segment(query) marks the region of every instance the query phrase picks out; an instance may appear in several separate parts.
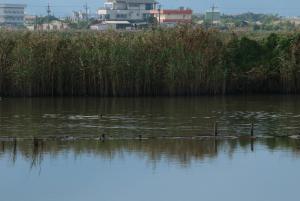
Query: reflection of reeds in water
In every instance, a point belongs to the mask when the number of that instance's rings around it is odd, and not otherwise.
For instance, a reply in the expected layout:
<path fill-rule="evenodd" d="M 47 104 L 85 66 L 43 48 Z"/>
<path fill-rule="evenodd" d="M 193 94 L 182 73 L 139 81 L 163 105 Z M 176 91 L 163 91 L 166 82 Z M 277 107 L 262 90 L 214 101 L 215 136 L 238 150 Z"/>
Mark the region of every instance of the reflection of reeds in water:
<path fill-rule="evenodd" d="M 67 141 L 59 140 L 46 140 L 36 139 L 30 140 L 21 140 L 3 141 L 1 142 L 2 152 L 12 154 L 12 161 L 15 162 L 18 156 L 30 162 L 30 168 L 40 166 L 45 156 L 57 157 L 62 153 L 72 153 L 76 156 L 83 155 L 83 154 L 88 155 L 99 156 L 105 159 L 111 160 L 118 156 L 122 156 L 127 154 L 137 154 L 139 157 L 144 158 L 153 163 L 163 160 L 174 161 L 185 166 L 189 165 L 192 160 L 202 160 L 215 158 L 220 153 L 227 153 L 230 157 L 235 151 L 242 150 L 255 151 L 255 145 L 257 144 L 262 145 L 271 150 L 280 149 L 287 149 L 298 155 L 300 152 L 300 141 L 287 138 L 276 138 L 260 140 L 246 139 L 224 140 L 211 139 L 199 140 L 178 139 L 148 140 L 112 140 L 102 141 L 85 139 L 87 140 L 71 140 Z"/>
<path fill-rule="evenodd" d="M 8 153 L 10 156 L 10 160 L 14 165 L 17 159 L 17 156 L 20 156 L 30 160 L 31 162 L 31 168 L 40 165 L 43 159 L 43 154 L 44 144 L 42 140 L 38 140 L 34 139 L 32 144 L 30 141 L 26 140 L 22 140 L 18 141 L 15 137 L 13 140 L 1 141 L 1 149 L 0 156 L 3 154 Z M 30 149 L 32 149 L 31 153 Z"/>
<path fill-rule="evenodd" d="M 43 159 L 43 152 L 44 144 L 43 140 L 40 140 L 36 138 L 34 138 L 33 141 L 33 148 L 32 155 L 31 168 L 35 167 L 36 166 L 40 165 Z"/>
<path fill-rule="evenodd" d="M 13 140 L 13 147 L 12 158 L 12 162 L 15 163 L 17 155 L 17 140 L 15 137 Z"/>
<path fill-rule="evenodd" d="M 5 142 L 4 141 L 2 142 L 1 143 L 2 152 L 5 152 Z"/>

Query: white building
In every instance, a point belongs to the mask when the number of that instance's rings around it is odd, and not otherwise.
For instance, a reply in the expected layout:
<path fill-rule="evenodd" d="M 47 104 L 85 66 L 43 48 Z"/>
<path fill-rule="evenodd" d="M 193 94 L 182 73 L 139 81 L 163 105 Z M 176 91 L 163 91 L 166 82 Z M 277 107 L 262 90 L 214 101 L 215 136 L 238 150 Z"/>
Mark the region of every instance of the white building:
<path fill-rule="evenodd" d="M 37 17 L 38 16 L 30 15 L 25 15 L 24 20 L 25 25 L 34 25 L 36 23 Z"/>
<path fill-rule="evenodd" d="M 67 25 L 66 23 L 56 20 L 52 21 L 51 22 L 37 25 L 36 30 L 45 31 L 52 31 L 65 30 L 69 29 L 68 23 Z"/>
<path fill-rule="evenodd" d="M 130 30 L 132 26 L 130 22 L 128 21 L 104 21 L 104 22 L 96 24 L 90 26 L 90 29 L 93 30 L 102 31 L 112 29 L 125 29 Z"/>
<path fill-rule="evenodd" d="M 75 22 L 76 22 L 80 21 L 85 20 L 89 17 L 89 13 L 88 13 L 81 11 L 73 11 L 73 16 L 71 18 L 72 21 Z"/>
<path fill-rule="evenodd" d="M 26 5 L 22 4 L 0 4 L 0 25 L 9 26 L 19 26 L 24 25 L 24 20 L 25 14 L 24 12 Z"/>
<path fill-rule="evenodd" d="M 97 12 L 100 20 L 107 21 L 128 21 L 132 22 L 143 21 L 147 21 L 147 20 L 151 14 L 150 13 L 151 10 L 155 9 L 156 5 L 157 4 L 155 0 L 106 0 L 104 8 L 100 8 Z"/>

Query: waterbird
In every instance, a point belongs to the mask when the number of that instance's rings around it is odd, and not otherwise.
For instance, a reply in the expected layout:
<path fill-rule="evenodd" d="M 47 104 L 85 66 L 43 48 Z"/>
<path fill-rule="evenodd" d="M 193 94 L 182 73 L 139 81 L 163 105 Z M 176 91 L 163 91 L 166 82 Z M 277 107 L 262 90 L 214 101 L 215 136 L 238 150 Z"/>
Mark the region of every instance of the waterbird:
<path fill-rule="evenodd" d="M 100 139 L 101 141 L 105 141 L 106 137 L 105 133 L 104 135 L 103 133 Z"/>

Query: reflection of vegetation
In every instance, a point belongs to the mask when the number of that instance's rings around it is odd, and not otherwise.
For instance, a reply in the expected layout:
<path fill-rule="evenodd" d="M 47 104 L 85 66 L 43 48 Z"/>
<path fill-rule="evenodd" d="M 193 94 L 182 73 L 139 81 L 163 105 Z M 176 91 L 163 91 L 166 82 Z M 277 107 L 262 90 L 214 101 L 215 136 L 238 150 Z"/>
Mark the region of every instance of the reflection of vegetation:
<path fill-rule="evenodd" d="M 69 152 L 74 153 L 75 156 L 84 154 L 91 155 L 100 156 L 104 158 L 111 159 L 117 156 L 121 156 L 125 154 L 130 154 L 134 153 L 154 163 L 161 160 L 176 161 L 183 165 L 188 165 L 193 160 L 204 160 L 208 158 L 215 158 L 219 151 L 231 155 L 236 151 L 243 149 L 251 150 L 251 143 L 254 143 L 254 147 L 259 144 L 265 146 L 270 150 L 283 149 L 288 149 L 298 155 L 300 152 L 299 146 L 300 142 L 296 140 L 292 140 L 288 138 L 274 138 L 257 141 L 245 140 L 208 140 L 151 140 L 141 141 L 127 140 L 121 141 L 115 140 L 102 142 L 94 140 L 87 140 L 67 141 L 53 140 L 43 141 L 39 140 L 37 144 L 27 140 L 18 142 L 16 148 L 14 142 L 6 142 L 2 141 L 2 149 L 0 152 L 0 159 L 3 154 L 8 153 L 12 153 L 13 163 L 16 155 L 20 155 L 24 158 L 29 161 L 32 167 L 41 165 L 43 158 L 48 155 L 55 158 L 56 157 L 63 153 Z"/>

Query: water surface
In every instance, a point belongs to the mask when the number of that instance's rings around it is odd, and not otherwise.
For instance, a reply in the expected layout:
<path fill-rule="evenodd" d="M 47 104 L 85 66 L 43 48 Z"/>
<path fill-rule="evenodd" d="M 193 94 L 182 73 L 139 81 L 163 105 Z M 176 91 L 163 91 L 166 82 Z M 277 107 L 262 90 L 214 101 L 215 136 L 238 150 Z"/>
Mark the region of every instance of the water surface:
<path fill-rule="evenodd" d="M 210 97 L 188 98 L 59 98 L 5 99 L 0 102 L 0 135 L 5 136 L 22 136 L 71 135 L 78 135 L 82 136 L 107 134 L 113 136 L 129 136 L 133 137 L 141 134 L 147 136 L 186 136 L 209 135 L 213 133 L 214 122 L 218 122 L 220 135 L 249 135 L 251 122 L 255 124 L 255 135 L 292 135 L 300 133 L 300 96 L 233 96 L 231 97 Z"/>
<path fill-rule="evenodd" d="M 98 200 L 113 201 L 196 201 L 200 200 L 211 201 L 254 201 L 269 201 L 298 200 L 298 186 L 300 179 L 300 140 L 290 138 L 289 135 L 298 135 L 300 126 L 300 97 L 296 96 L 234 96 L 230 97 L 168 98 L 35 98 L 28 99 L 12 98 L 0 100 L 0 200 L 11 201 L 57 201 L 94 201 Z M 212 135 L 214 122 L 218 122 L 219 138 L 203 137 Z M 254 132 L 259 138 L 249 138 L 251 122 L 255 124 Z M 241 136 L 237 138 L 224 138 L 225 134 Z M 104 134 L 109 138 L 104 140 L 98 137 Z"/>
<path fill-rule="evenodd" d="M 13 142 L 0 142 L 0 188 L 1 200 L 11 201 L 22 200 L 38 201 L 42 200 L 47 201 L 59 200 L 64 201 L 94 201 L 98 200 L 115 201 L 151 201 L 155 200 L 162 201 L 168 200 L 177 201 L 187 200 L 192 201 L 200 200 L 215 201 L 223 200 L 238 201 L 271 201 L 298 200 L 298 185 L 300 177 L 299 171 L 300 167 L 300 141 L 287 138 L 273 138 L 257 140 L 143 140 L 120 141 L 116 140 L 103 142 L 92 140 L 64 141 L 54 141 L 39 142 L 39 146 L 34 146 L 32 141 L 28 140 Z"/>

